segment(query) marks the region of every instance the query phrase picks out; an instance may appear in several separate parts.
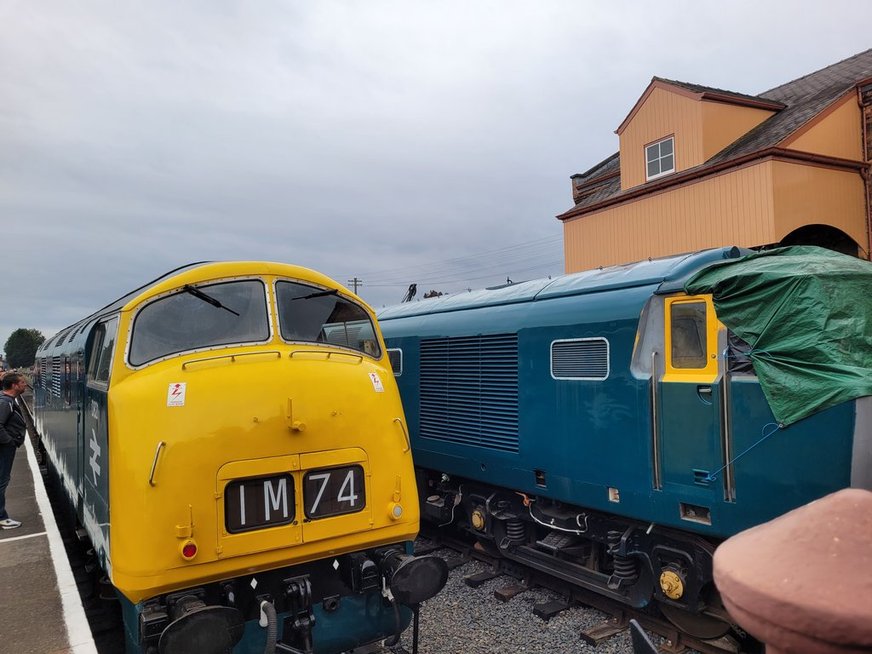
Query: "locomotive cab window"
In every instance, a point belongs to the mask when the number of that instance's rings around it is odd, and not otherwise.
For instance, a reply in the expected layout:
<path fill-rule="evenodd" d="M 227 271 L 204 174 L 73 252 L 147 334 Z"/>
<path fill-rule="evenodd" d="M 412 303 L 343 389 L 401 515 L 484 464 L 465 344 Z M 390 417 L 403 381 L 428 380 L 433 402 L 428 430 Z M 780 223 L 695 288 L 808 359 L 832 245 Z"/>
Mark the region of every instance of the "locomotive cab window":
<path fill-rule="evenodd" d="M 666 300 L 666 366 L 667 376 L 679 380 L 702 382 L 712 382 L 717 375 L 718 365 L 716 353 L 718 324 L 710 296 L 670 298 Z"/>
<path fill-rule="evenodd" d="M 131 366 L 139 366 L 173 354 L 213 347 L 264 342 L 270 338 L 270 332 L 264 285 L 258 280 L 239 280 L 196 286 L 187 285 L 181 290 L 160 298 L 144 306 L 137 314 L 134 320 L 128 358 Z"/>
<path fill-rule="evenodd" d="M 116 317 L 97 325 L 91 350 L 91 355 L 88 367 L 88 381 L 103 384 L 108 383 L 116 337 L 118 319 Z"/>
<path fill-rule="evenodd" d="M 334 345 L 352 349 L 376 358 L 380 357 L 381 353 L 373 324 L 367 312 L 359 305 L 340 296 L 337 290 L 321 288 L 295 282 L 277 281 L 276 293 L 280 332 L 283 339 L 290 342 L 307 342 Z"/>
<path fill-rule="evenodd" d="M 704 302 L 689 302 L 671 305 L 671 365 L 676 368 L 704 368 L 706 364 L 706 307 Z"/>

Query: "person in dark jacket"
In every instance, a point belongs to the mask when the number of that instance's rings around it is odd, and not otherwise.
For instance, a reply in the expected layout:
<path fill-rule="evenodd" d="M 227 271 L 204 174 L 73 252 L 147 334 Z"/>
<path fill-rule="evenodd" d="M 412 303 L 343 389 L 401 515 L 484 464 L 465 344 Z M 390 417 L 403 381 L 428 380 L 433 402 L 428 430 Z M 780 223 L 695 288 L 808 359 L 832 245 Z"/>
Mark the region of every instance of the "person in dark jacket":
<path fill-rule="evenodd" d="M 23 376 L 16 373 L 7 373 L 0 382 L 1 391 L 0 396 L 0 528 L 5 530 L 20 527 L 22 522 L 10 518 L 6 510 L 6 503 L 5 492 L 10 480 L 12 467 L 16 451 L 24 442 L 26 431 L 26 424 L 22 413 L 16 402 L 17 398 L 24 393 L 28 385 Z"/>

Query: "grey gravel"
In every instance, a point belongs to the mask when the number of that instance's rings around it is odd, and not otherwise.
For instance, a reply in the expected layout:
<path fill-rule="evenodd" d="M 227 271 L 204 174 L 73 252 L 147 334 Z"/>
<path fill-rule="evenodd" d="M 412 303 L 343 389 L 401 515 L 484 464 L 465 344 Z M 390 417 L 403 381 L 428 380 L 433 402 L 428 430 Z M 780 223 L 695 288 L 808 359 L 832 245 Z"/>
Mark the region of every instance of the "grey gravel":
<path fill-rule="evenodd" d="M 463 580 L 467 576 L 490 569 L 480 561 L 471 561 L 451 571 L 447 585 L 439 595 L 421 606 L 419 654 L 513 654 L 519 652 L 565 654 L 584 652 L 599 654 L 632 654 L 629 631 L 625 631 L 593 647 L 581 640 L 579 632 L 609 620 L 609 616 L 593 608 L 573 606 L 546 622 L 533 614 L 535 604 L 563 598 L 550 590 L 537 588 L 526 591 L 504 603 L 494 597 L 494 591 L 517 582 L 510 576 L 498 576 L 476 588 L 469 587 Z M 403 634 L 400 644 L 411 653 L 412 631 L 411 625 Z M 451 557 L 450 551 L 439 551 L 434 554 Z M 656 645 L 661 640 L 649 634 Z"/>

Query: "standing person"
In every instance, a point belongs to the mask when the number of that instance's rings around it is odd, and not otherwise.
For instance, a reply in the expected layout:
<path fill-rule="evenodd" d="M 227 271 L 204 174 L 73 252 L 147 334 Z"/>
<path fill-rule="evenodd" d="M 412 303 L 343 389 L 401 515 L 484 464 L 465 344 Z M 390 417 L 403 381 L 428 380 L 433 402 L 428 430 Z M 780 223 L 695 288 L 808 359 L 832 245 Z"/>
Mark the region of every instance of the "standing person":
<path fill-rule="evenodd" d="M 26 424 L 22 413 L 16 402 L 16 398 L 25 392 L 28 385 L 23 376 L 17 373 L 6 373 L 0 382 L 1 391 L 0 396 L 0 527 L 5 530 L 20 527 L 22 522 L 10 518 L 6 510 L 6 501 L 5 492 L 10 480 L 12 467 L 16 451 L 24 442 L 26 431 Z"/>

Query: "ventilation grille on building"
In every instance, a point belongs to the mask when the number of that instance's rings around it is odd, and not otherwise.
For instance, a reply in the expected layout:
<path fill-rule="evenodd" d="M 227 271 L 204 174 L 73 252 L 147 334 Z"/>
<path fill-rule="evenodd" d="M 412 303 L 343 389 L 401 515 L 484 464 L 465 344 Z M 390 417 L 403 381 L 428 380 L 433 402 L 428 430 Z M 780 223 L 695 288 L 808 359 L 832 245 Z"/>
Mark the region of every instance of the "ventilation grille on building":
<path fill-rule="evenodd" d="M 553 342 L 551 348 L 551 374 L 556 379 L 599 380 L 605 380 L 609 374 L 609 352 L 608 341 L 603 338 L 589 338 L 585 339 L 563 340 Z"/>
<path fill-rule="evenodd" d="M 517 334 L 465 337 L 421 340 L 420 403 L 421 437 L 514 452 L 518 452 L 518 353 Z"/>

